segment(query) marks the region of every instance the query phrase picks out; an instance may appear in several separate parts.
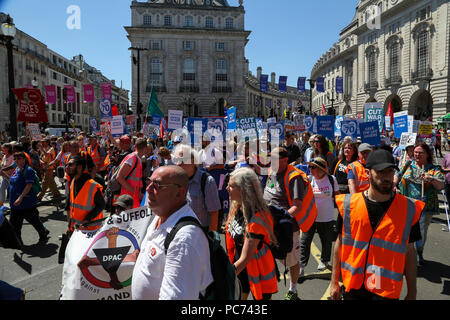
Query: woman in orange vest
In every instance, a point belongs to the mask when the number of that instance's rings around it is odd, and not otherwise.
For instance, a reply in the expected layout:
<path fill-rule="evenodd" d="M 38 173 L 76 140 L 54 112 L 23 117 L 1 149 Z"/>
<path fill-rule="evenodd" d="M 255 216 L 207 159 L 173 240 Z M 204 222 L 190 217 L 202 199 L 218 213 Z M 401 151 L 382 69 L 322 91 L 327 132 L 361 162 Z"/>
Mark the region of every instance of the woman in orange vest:
<path fill-rule="evenodd" d="M 255 172 L 248 168 L 242 168 L 234 171 L 231 175 L 227 189 L 230 197 L 230 212 L 226 224 L 226 244 L 229 257 L 235 268 L 242 285 L 242 299 L 246 300 L 250 290 L 255 300 L 267 300 L 278 291 L 275 262 L 268 244 L 273 244 L 277 241 L 273 232 L 273 220 L 263 198 L 259 180 Z"/>
<path fill-rule="evenodd" d="M 365 164 L 369 155 L 373 149 L 369 144 L 363 142 L 358 148 L 358 152 L 359 160 L 356 161 L 348 165 L 348 177 L 347 175 L 348 180 L 349 192 L 352 194 L 361 192 L 369 189 L 369 178 L 366 172 Z"/>
<path fill-rule="evenodd" d="M 392 154 L 385 150 L 380 149 L 372 152 L 369 156 L 366 166 L 370 171 L 370 185 L 368 190 L 360 193 L 335 196 L 339 212 L 337 226 L 341 233 L 335 243 L 333 262 L 333 268 L 330 291 L 332 299 L 340 299 L 339 277 L 341 276 L 344 288 L 343 297 L 347 300 L 360 300 L 399 299 L 402 289 L 403 275 L 405 275 L 408 288 L 406 299 L 415 299 L 417 294 L 416 281 L 417 264 L 416 253 L 413 242 L 420 240 L 420 228 L 418 222 L 425 205 L 423 202 L 408 198 L 393 192 L 395 163 Z"/>

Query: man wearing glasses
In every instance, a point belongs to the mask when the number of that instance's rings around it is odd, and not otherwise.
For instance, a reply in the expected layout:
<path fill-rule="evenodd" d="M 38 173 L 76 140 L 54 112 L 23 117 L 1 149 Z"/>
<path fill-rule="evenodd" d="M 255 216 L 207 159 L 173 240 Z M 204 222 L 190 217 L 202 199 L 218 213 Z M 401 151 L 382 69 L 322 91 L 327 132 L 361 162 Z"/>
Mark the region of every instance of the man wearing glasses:
<path fill-rule="evenodd" d="M 189 206 L 186 198 L 189 185 L 189 178 L 185 170 L 177 166 L 165 166 L 157 169 L 148 180 L 147 194 L 150 208 L 156 216 L 148 228 L 145 236 L 141 245 L 141 251 L 135 265 L 132 278 L 132 300 L 197 300 L 199 296 L 213 280 L 211 273 L 209 249 L 206 237 L 199 227 L 191 225 L 181 228 L 169 245 L 167 252 L 165 252 L 164 242 L 168 234 L 179 220 L 184 217 L 197 217 Z"/>

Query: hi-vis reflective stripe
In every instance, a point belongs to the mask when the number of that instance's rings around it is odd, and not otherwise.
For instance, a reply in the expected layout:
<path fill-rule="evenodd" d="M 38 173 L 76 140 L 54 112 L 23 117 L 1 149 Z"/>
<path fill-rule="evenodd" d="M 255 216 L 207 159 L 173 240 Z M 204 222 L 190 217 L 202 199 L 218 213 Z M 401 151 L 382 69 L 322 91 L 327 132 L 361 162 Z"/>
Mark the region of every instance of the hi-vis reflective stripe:
<path fill-rule="evenodd" d="M 378 276 L 380 276 L 396 281 L 402 281 L 403 277 L 403 273 L 399 273 L 373 265 L 368 264 L 367 267 L 367 273 L 372 273 Z"/>
<path fill-rule="evenodd" d="M 258 260 L 265 256 L 269 250 L 269 247 L 265 244 L 260 250 L 253 255 L 252 259 L 254 259 Z"/>
<path fill-rule="evenodd" d="M 350 194 L 346 194 L 344 199 L 343 220 L 344 230 L 343 245 L 351 246 L 355 248 L 366 250 L 368 249 L 369 244 L 368 242 L 358 241 L 352 238 L 351 232 L 350 209 L 350 203 L 352 195 Z"/>
<path fill-rule="evenodd" d="M 255 284 L 257 284 L 261 282 L 262 281 L 268 281 L 276 277 L 276 270 L 274 269 L 273 271 L 268 274 L 263 276 L 261 275 L 258 277 L 254 277 L 250 275 L 248 275 L 249 281 Z"/>
<path fill-rule="evenodd" d="M 355 165 L 353 163 L 351 164 L 350 164 L 352 172 L 353 172 L 355 179 L 355 184 L 357 187 L 362 186 L 369 185 L 370 182 L 368 180 L 366 181 L 360 181 L 359 178 Z"/>
<path fill-rule="evenodd" d="M 308 207 L 303 218 L 298 221 L 297 224 L 300 226 L 308 219 L 311 212 L 315 204 L 315 198 L 313 197 L 310 202 Z M 306 184 L 305 189 L 305 195 L 308 194 L 309 188 L 310 188 L 310 184 Z"/>
<path fill-rule="evenodd" d="M 253 223 L 258 224 L 262 226 L 269 232 L 269 227 L 266 222 L 262 218 L 257 216 L 253 216 L 250 221 L 249 223 Z M 269 247 L 266 245 L 264 245 L 258 252 L 254 254 L 253 259 L 260 259 L 268 253 Z"/>
<path fill-rule="evenodd" d="M 88 192 L 87 203 L 86 205 L 82 205 L 75 203 L 70 203 L 70 205 L 74 208 L 76 208 L 85 211 L 90 211 L 93 209 L 92 202 L 92 201 L 94 194 L 95 189 L 98 184 L 99 183 L 93 182 L 90 187 Z M 73 189 L 73 184 L 72 187 Z"/>

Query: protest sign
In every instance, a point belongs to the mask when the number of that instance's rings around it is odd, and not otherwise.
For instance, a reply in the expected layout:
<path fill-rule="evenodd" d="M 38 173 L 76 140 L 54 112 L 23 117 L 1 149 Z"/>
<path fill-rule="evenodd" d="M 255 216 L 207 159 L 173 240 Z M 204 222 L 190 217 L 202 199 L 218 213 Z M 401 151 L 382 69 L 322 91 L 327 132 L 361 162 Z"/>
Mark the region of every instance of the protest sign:
<path fill-rule="evenodd" d="M 304 121 L 305 131 L 312 132 L 310 133 L 315 133 L 314 126 L 314 117 L 312 116 L 304 116 Z"/>
<path fill-rule="evenodd" d="M 107 218 L 98 230 L 89 232 L 77 230 L 73 233 L 67 245 L 63 270 L 62 281 L 61 300 L 131 300 L 131 283 L 133 271 L 137 258 L 141 250 L 141 244 L 147 230 L 154 217 L 150 210 L 146 207 L 140 207 L 125 211 L 117 215 L 113 215 Z"/>
<path fill-rule="evenodd" d="M 342 121 L 341 126 L 341 137 L 343 138 L 347 136 L 349 136 L 355 139 L 358 137 L 358 121 L 355 119 L 349 119 L 351 120 L 346 120 Z"/>
<path fill-rule="evenodd" d="M 377 121 L 381 133 L 382 129 L 383 131 L 384 121 L 384 117 L 383 106 L 381 102 L 378 102 L 374 103 L 366 103 L 364 108 L 365 114 L 364 119 L 366 122 Z"/>
<path fill-rule="evenodd" d="M 379 129 L 378 125 L 378 121 L 373 121 L 369 122 L 359 123 L 362 144 L 363 143 L 367 143 L 374 146 L 379 146 L 381 142 L 380 132 Z"/>
<path fill-rule="evenodd" d="M 433 126 L 432 122 L 421 122 L 419 125 L 419 137 L 420 139 L 431 138 L 433 137 L 433 131 L 432 133 Z"/>
<path fill-rule="evenodd" d="M 96 118 L 92 117 L 91 116 L 89 121 L 92 133 L 97 134 L 99 130 L 98 129 L 98 123 Z"/>
<path fill-rule="evenodd" d="M 257 130 L 256 121 L 254 117 L 249 117 L 245 118 L 239 118 L 237 121 L 237 128 L 241 130 L 241 134 L 243 138 L 247 137 L 250 139 L 256 139 L 257 137 Z"/>
<path fill-rule="evenodd" d="M 42 135 L 38 123 L 28 123 L 27 125 L 27 129 L 33 141 L 41 141 L 42 139 Z"/>
<path fill-rule="evenodd" d="M 100 99 L 99 102 L 99 106 L 101 118 L 110 117 L 112 117 L 112 110 L 111 101 L 108 99 Z"/>
<path fill-rule="evenodd" d="M 227 117 L 227 122 L 228 120 L 227 126 L 228 130 L 236 130 L 237 128 L 237 118 L 236 109 L 237 108 L 233 107 L 229 109 L 228 108 Z"/>
<path fill-rule="evenodd" d="M 317 119 L 317 133 L 324 136 L 330 140 L 334 140 L 334 120 L 335 122 L 334 116 L 318 116 Z"/>
<path fill-rule="evenodd" d="M 400 112 L 394 113 L 394 137 L 400 139 L 403 132 L 408 132 L 408 115 L 407 111 L 404 111 Z"/>
<path fill-rule="evenodd" d="M 111 134 L 114 136 L 120 136 L 124 134 L 124 124 L 123 117 L 121 116 L 114 116 L 111 122 Z"/>
<path fill-rule="evenodd" d="M 341 125 L 343 120 L 344 122 L 344 116 L 337 116 L 335 120 L 335 127 L 334 125 L 335 136 L 341 136 Z"/>
<path fill-rule="evenodd" d="M 277 123 L 268 123 L 268 131 L 271 142 L 276 137 L 278 137 L 280 144 L 283 142 L 285 136 L 285 132 L 284 123 L 285 122 L 281 121 Z"/>
<path fill-rule="evenodd" d="M 417 133 L 411 133 L 403 132 L 399 143 L 399 147 L 402 149 L 407 148 L 405 147 L 412 144 L 413 145 L 416 143 Z"/>
<path fill-rule="evenodd" d="M 39 89 L 31 88 L 13 88 L 12 90 L 16 96 L 19 102 L 19 110 L 17 120 L 18 121 L 37 123 L 44 123 L 48 122 L 45 105 L 44 99 Z"/>
<path fill-rule="evenodd" d="M 168 110 L 168 130 L 174 130 L 182 128 L 183 112 L 182 110 Z"/>

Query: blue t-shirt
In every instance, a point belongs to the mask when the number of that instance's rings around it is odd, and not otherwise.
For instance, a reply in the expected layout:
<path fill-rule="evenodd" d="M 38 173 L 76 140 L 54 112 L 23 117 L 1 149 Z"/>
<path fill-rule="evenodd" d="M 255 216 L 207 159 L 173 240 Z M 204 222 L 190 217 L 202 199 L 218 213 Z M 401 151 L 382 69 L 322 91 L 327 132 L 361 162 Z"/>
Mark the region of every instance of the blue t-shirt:
<path fill-rule="evenodd" d="M 14 206 L 14 203 L 19 197 L 21 195 L 27 184 L 34 184 L 35 171 L 27 165 L 22 169 L 16 168 L 10 178 L 10 203 L 11 209 L 15 209 L 19 210 L 32 208 L 37 206 L 37 196 L 32 189 L 30 191 L 24 198 L 19 206 Z"/>

